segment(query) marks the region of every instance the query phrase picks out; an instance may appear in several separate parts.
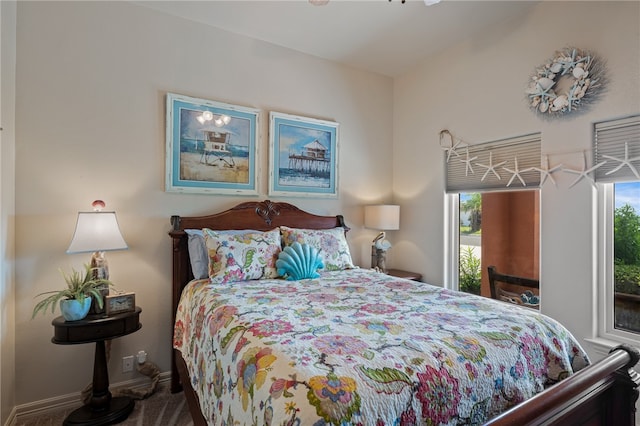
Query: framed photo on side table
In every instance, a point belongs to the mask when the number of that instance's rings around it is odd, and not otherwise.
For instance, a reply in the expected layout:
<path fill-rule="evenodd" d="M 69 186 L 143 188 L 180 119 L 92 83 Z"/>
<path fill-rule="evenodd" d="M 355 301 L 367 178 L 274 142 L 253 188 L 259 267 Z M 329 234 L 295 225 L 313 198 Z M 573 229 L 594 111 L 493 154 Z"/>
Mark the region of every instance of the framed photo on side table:
<path fill-rule="evenodd" d="M 270 152 L 269 195 L 296 196 L 328 198 L 336 198 L 338 194 L 338 149 L 339 123 L 275 112 L 270 112 Z"/>
<path fill-rule="evenodd" d="M 258 176 L 257 169 L 259 118 L 259 109 L 245 107 L 168 93 L 166 101 L 166 191 L 173 192 L 239 195 L 258 195 Z"/>

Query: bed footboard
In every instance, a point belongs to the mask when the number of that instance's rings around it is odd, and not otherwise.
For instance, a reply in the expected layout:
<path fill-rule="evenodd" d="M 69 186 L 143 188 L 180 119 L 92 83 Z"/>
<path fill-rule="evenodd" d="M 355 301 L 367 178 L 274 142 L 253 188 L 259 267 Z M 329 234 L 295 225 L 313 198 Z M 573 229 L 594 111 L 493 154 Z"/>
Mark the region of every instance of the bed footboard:
<path fill-rule="evenodd" d="M 623 345 L 612 349 L 607 357 L 559 383 L 491 420 L 488 424 L 492 426 L 516 425 L 520 426 L 529 425 L 613 425 L 620 426 L 635 425 L 635 404 L 638 397 L 638 387 L 640 383 L 640 374 L 632 368 L 640 359 L 640 353 L 633 347 Z"/>

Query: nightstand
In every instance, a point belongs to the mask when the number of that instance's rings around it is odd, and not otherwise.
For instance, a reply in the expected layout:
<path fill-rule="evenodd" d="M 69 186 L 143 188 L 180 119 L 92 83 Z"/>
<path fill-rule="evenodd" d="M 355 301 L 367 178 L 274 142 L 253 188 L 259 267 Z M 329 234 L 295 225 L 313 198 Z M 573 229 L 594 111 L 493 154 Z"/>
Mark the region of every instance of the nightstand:
<path fill-rule="evenodd" d="M 69 414 L 63 424 L 68 425 L 98 426 L 121 422 L 126 419 L 133 409 L 135 404 L 134 400 L 128 397 L 118 397 L 112 398 L 109 388 L 108 370 L 105 349 L 105 341 L 130 334 L 140 329 L 142 325 L 139 320 L 141 308 L 137 306 L 134 311 L 107 316 L 103 314 L 89 315 L 84 320 L 74 321 L 65 321 L 62 316 L 55 318 L 52 322 L 54 329 L 53 343 L 62 345 L 73 344 L 96 343 L 95 351 L 92 396 L 89 403 Z"/>
<path fill-rule="evenodd" d="M 386 274 L 393 276 L 412 280 L 417 281 L 421 281 L 422 275 L 418 273 L 407 271 L 395 269 L 388 269 Z"/>

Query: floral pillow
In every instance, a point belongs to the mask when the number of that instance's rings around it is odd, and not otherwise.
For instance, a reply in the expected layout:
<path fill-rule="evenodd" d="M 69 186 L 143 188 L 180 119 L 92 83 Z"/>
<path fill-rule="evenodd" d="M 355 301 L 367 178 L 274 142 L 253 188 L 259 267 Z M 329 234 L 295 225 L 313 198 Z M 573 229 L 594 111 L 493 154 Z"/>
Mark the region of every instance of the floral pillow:
<path fill-rule="evenodd" d="M 274 278 L 278 277 L 275 263 L 281 250 L 281 244 L 280 233 L 278 229 L 265 232 L 253 231 L 240 232 L 236 231 L 232 232 L 218 231 L 205 228 L 203 231 L 209 259 L 209 276 L 212 283 L 225 283 L 266 278 Z"/>
<path fill-rule="evenodd" d="M 282 239 L 285 246 L 290 246 L 296 241 L 302 244 L 307 244 L 317 249 L 324 262 L 326 270 L 331 271 L 355 268 L 346 239 L 344 228 L 340 227 L 320 230 L 290 228 L 285 226 L 281 226 L 280 231 L 282 235 Z"/>

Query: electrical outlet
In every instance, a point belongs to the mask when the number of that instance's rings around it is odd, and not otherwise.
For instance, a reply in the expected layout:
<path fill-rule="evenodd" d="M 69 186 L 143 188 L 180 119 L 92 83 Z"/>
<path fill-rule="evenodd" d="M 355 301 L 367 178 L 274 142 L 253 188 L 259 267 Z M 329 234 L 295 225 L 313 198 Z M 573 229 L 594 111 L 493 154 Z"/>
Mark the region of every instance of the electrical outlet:
<path fill-rule="evenodd" d="M 132 356 L 127 356 L 122 358 L 122 372 L 124 373 L 133 371 L 134 357 Z"/>

